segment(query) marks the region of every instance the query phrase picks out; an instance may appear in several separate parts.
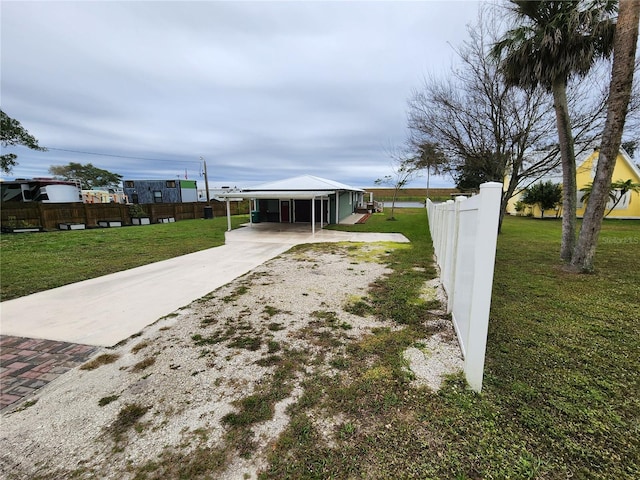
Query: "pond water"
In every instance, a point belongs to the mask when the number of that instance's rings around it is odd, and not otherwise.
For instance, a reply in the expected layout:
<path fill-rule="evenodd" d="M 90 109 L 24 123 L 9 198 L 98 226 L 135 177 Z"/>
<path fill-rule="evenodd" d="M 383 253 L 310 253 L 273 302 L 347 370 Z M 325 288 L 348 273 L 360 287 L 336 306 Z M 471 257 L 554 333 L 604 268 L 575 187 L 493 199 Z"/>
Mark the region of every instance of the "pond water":
<path fill-rule="evenodd" d="M 399 201 L 395 202 L 395 208 L 423 208 L 425 207 L 424 203 L 420 202 L 406 202 Z M 392 202 L 383 202 L 384 207 L 387 208 L 391 208 L 392 204 Z"/>

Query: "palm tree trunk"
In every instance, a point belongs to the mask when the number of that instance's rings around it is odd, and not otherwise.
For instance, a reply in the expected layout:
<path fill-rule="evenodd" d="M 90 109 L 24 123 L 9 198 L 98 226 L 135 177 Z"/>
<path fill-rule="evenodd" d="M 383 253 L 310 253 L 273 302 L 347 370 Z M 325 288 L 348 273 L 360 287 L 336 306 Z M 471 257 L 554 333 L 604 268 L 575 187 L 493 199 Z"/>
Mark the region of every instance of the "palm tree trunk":
<path fill-rule="evenodd" d="M 621 0 L 619 6 L 619 12 L 614 41 L 614 54 L 606 119 L 596 172 L 589 201 L 586 208 L 578 242 L 570 264 L 576 269 L 583 271 L 592 271 L 596 248 L 607 202 L 614 168 L 620 145 L 631 93 L 640 16 L 640 3 L 636 0 Z"/>
<path fill-rule="evenodd" d="M 576 167 L 573 140 L 566 96 L 566 79 L 557 79 L 552 86 L 558 133 L 563 175 L 563 200 L 562 235 L 560 256 L 562 260 L 569 262 L 573 252 L 576 235 L 576 210 L 577 200 L 576 177 Z"/>

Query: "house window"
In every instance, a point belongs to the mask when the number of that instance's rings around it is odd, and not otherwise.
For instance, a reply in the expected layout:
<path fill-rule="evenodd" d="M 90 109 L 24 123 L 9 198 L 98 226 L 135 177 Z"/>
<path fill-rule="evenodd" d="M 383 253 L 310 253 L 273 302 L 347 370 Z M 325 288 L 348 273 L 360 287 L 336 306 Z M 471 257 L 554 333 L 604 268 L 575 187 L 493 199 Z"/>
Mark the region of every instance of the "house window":
<path fill-rule="evenodd" d="M 615 196 L 616 200 L 609 199 L 606 207 L 609 211 L 612 207 L 616 210 L 624 210 L 628 208 L 630 201 L 631 192 L 629 191 L 623 194 L 622 194 L 620 190 L 616 190 L 612 192 Z M 614 203 L 617 201 L 617 204 Z"/>
<path fill-rule="evenodd" d="M 626 210 L 629 206 L 631 196 L 631 192 L 627 192 L 621 195 L 621 190 L 614 190 L 610 193 L 616 198 L 609 198 L 605 208 L 605 213 L 611 210 Z M 583 208 L 586 208 L 585 196 L 582 192 L 578 192 L 578 199 L 579 205 L 582 204 Z"/>
<path fill-rule="evenodd" d="M 176 188 L 176 181 L 174 180 L 168 180 L 170 181 L 166 181 L 166 188 Z"/>
<path fill-rule="evenodd" d="M 134 188 L 134 181 L 125 181 L 124 184 L 125 188 Z"/>
<path fill-rule="evenodd" d="M 162 203 L 162 192 L 158 190 L 157 190 L 153 192 L 154 202 L 157 203 Z"/>

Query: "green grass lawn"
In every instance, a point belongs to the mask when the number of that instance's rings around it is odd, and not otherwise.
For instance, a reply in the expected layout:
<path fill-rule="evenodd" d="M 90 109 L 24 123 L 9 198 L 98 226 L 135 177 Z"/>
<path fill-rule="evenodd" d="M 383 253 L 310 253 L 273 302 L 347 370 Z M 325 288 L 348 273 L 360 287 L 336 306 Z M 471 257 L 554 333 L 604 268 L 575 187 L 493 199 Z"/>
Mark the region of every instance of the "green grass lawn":
<path fill-rule="evenodd" d="M 343 354 L 333 360 L 340 373 L 331 376 L 284 351 L 281 360 L 293 373 L 305 371 L 300 398 L 287 409 L 292 421 L 271 449 L 261 479 L 337 478 L 504 479 L 538 478 L 551 479 L 607 479 L 640 478 L 640 401 L 638 377 L 640 278 L 640 221 L 604 221 L 593 275 L 566 273 L 559 260 L 561 221 L 507 217 L 498 243 L 483 393 L 470 392 L 461 376 L 450 377 L 439 393 L 412 386 L 400 352 L 434 332 L 424 325 L 431 317 L 429 305 L 416 301 L 421 285 L 435 275 L 425 209 L 398 209 L 395 221 L 388 221 L 385 214 L 373 215 L 366 224 L 335 228 L 362 231 L 403 232 L 412 242 L 408 248 L 394 249 L 387 259 L 392 272 L 371 285 L 367 296 L 351 313 L 375 315 L 396 322 L 397 329 L 378 329 L 362 340 L 347 342 L 340 328 L 326 342 L 328 348 L 342 344 Z M 2 293 L 28 290 L 30 284 L 61 284 L 152 261 L 153 254 L 165 258 L 221 243 L 225 219 L 187 221 L 146 227 L 42 234 L 2 236 Z M 314 419 L 318 411 L 335 420 L 335 442 L 323 442 Z M 281 397 L 272 392 L 290 380 L 270 381 L 265 377 L 263 388 L 246 399 L 274 402 Z M 210 460 L 189 454 L 182 459 L 187 467 L 196 460 L 204 465 Z M 138 478 L 157 478 L 140 471 Z M 241 428 L 227 426 L 231 433 Z"/>
<path fill-rule="evenodd" d="M 226 216 L 208 220 L 200 219 L 133 227 L 44 232 L 35 234 L 0 234 L 0 281 L 1 297 L 3 301 L 71 283 L 119 271 L 221 245 L 224 243 L 224 232 L 228 226 Z M 249 220 L 247 215 L 232 216 L 232 228 Z"/>
<path fill-rule="evenodd" d="M 415 266 L 428 265 L 432 254 L 423 210 L 400 210 L 397 222 L 385 221 L 385 216 L 375 216 L 368 224 L 351 227 L 356 230 L 404 231 L 414 242 L 412 248 L 392 254 L 393 274 L 372 286 L 372 294 L 365 311 L 398 321 L 402 330 L 374 332 L 373 337 L 350 347 L 341 363 L 345 365 L 344 378 L 318 378 L 307 381 L 303 398 L 291 409 L 292 423 L 277 445 L 262 478 L 412 478 L 502 479 L 506 478 L 599 479 L 639 478 L 640 474 L 638 363 L 640 338 L 638 334 L 640 267 L 637 245 L 640 241 L 640 223 L 631 221 L 605 221 L 593 275 L 566 274 L 559 261 L 560 222 L 507 217 L 498 246 L 483 394 L 471 392 L 461 377 L 452 378 L 438 393 L 408 387 L 409 379 L 400 359 L 400 352 L 427 333 L 420 326 L 426 315 L 414 306 L 412 286 L 421 283 Z M 311 419 L 315 410 L 331 412 L 343 421 L 337 426 L 339 440 L 330 448 L 320 443 Z M 371 379 L 372 370 L 391 373 Z"/>
<path fill-rule="evenodd" d="M 609 220 L 604 222 L 596 257 L 596 274 L 566 274 L 558 260 L 561 228 L 559 220 L 542 221 L 523 218 L 507 218 L 498 244 L 487 357 L 485 399 L 493 404 L 502 428 L 515 431 L 543 475 L 559 478 L 636 478 L 640 476 L 638 362 L 640 349 L 639 321 L 640 289 L 640 222 Z"/>

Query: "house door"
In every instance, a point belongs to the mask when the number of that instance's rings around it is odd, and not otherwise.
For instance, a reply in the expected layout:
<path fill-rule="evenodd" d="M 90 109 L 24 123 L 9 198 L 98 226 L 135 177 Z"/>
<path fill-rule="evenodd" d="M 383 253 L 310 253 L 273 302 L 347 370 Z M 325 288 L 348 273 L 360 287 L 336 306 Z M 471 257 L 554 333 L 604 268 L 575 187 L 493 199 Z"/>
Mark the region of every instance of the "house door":
<path fill-rule="evenodd" d="M 283 223 L 289 223 L 290 221 L 290 208 L 289 201 L 281 201 L 280 206 L 280 221 Z"/>

